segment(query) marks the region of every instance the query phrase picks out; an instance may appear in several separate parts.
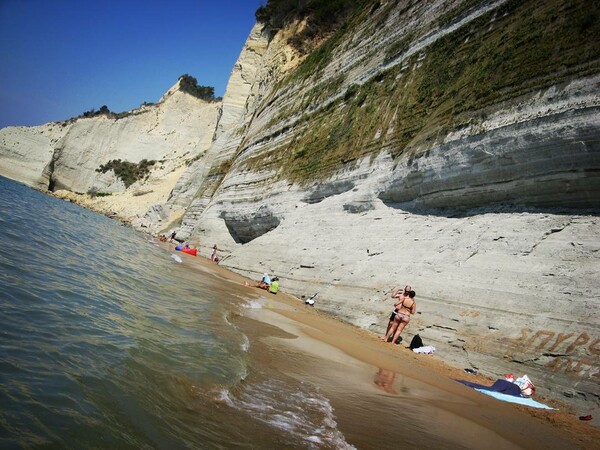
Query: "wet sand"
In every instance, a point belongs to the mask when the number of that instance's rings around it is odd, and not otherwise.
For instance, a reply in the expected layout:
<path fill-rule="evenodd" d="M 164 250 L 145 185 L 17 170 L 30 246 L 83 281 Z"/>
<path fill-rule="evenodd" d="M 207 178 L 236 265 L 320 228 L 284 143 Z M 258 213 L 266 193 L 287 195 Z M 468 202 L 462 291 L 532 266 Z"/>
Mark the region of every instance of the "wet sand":
<path fill-rule="evenodd" d="M 419 355 L 408 349 L 408 342 L 397 345 L 383 342 L 374 334 L 333 318 L 281 291 L 275 296 L 260 289 L 244 286 L 246 279 L 200 257 L 186 257 L 183 265 L 227 279 L 238 286 L 240 295 L 254 299 L 262 307 L 243 311 L 236 320 L 241 328 L 252 327 L 252 320 L 271 325 L 253 349 L 269 359 L 270 365 L 289 375 L 319 386 L 331 401 L 339 428 L 350 443 L 358 448 L 399 448 L 407 445 L 416 448 L 480 448 L 491 445 L 494 449 L 512 448 L 537 449 L 573 448 L 600 449 L 600 430 L 575 416 L 569 406 L 535 396 L 534 399 L 559 410 L 544 410 L 503 402 L 475 391 L 455 381 L 459 379 L 490 386 L 494 381 L 444 363 L 439 354 Z M 171 251 L 172 244 L 164 244 Z"/>

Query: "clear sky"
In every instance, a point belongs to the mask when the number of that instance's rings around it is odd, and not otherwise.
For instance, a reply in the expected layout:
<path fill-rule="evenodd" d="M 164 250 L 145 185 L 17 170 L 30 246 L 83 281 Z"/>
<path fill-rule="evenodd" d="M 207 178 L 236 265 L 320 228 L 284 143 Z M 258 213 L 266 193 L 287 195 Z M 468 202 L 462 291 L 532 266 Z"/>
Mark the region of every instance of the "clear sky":
<path fill-rule="evenodd" d="M 265 0 L 0 0 L 0 128 L 11 125 L 34 125 L 76 117 L 86 111 L 106 105 L 113 113 L 131 110 L 144 102 L 155 102 L 185 73 L 195 77 L 200 85 L 215 87 L 215 96 L 223 96 L 229 76 L 255 21 L 254 13 Z"/>

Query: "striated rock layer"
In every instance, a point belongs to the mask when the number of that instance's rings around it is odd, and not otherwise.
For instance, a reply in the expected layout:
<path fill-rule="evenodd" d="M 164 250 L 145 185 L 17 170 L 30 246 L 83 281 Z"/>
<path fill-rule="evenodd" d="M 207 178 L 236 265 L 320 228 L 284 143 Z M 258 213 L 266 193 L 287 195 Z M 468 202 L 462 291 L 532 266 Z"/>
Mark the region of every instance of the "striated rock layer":
<path fill-rule="evenodd" d="M 267 272 L 280 277 L 282 289 L 300 297 L 316 294 L 316 307 L 348 322 L 382 335 L 391 311 L 391 289 L 409 282 L 417 292 L 418 312 L 404 332 L 405 341 L 418 332 L 426 345 L 435 345 L 437 357 L 499 378 L 506 373 L 528 374 L 542 395 L 571 400 L 582 412 L 600 414 L 600 336 L 598 311 L 600 260 L 600 27 L 598 6 L 584 1 L 436 1 L 430 2 L 356 2 L 344 23 L 313 37 L 313 51 L 303 55 L 290 44 L 311 24 L 311 16 L 268 17 L 253 29 L 232 72 L 222 105 L 205 104 L 172 89 L 157 108 L 117 121 L 104 118 L 78 120 L 74 124 L 0 130 L 0 173 L 35 186 L 46 185 L 86 193 L 91 187 L 129 197 L 116 216 L 129 218 L 134 226 L 155 233 L 176 229 L 179 237 L 198 245 L 205 256 L 216 242 L 224 266 L 255 279 Z M 143 214 L 144 182 L 125 189 L 112 173 L 97 174 L 98 165 L 114 158 L 162 160 L 146 182 L 164 183 L 170 175 L 171 194 L 152 197 L 153 205 Z M 98 206 L 115 211 L 116 201 Z M 174 169 L 184 173 L 175 183 Z"/>
<path fill-rule="evenodd" d="M 302 22 L 292 22 L 272 33 L 266 24 L 260 38 L 270 38 L 260 52 L 243 50 L 231 80 L 241 77 L 247 82 L 244 91 L 232 85 L 223 101 L 249 105 L 235 111 L 239 127 L 233 139 L 218 130 L 211 150 L 230 160 L 228 170 L 211 177 L 203 176 L 196 199 L 183 218 L 181 234 L 207 249 L 217 242 L 225 266 L 255 279 L 265 271 L 280 277 L 282 289 L 302 297 L 317 293 L 316 307 L 352 324 L 383 334 L 390 313 L 392 288 L 409 282 L 417 290 L 418 312 L 404 333 L 406 341 L 419 332 L 425 343 L 436 346 L 438 357 L 500 378 L 504 373 L 529 374 L 543 395 L 571 400 L 584 411 L 598 410 L 600 340 L 598 311 L 600 256 L 599 188 L 600 150 L 600 50 L 583 34 L 571 39 L 573 26 L 581 30 L 584 1 L 574 6 L 557 1 L 543 7 L 530 2 L 434 2 L 380 2 L 378 7 L 357 11 L 345 33 L 337 32 L 320 47 L 319 61 L 291 57 L 284 35 Z M 562 62 L 545 55 L 549 32 L 561 50 Z M 553 9 L 567 14 L 565 21 L 551 30 L 541 23 L 552 23 Z M 258 35 L 256 27 L 246 45 L 255 46 Z M 542 37 L 522 37 L 529 29 Z M 515 56 L 515 48 L 530 66 Z M 575 55 L 578 47 L 586 57 Z"/>

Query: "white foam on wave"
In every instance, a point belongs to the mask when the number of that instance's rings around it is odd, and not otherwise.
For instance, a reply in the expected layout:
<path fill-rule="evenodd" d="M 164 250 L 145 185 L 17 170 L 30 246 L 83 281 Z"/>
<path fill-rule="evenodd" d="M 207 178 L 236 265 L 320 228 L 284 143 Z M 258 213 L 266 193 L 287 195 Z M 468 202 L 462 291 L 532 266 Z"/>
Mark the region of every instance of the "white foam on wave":
<path fill-rule="evenodd" d="M 182 261 L 181 257 L 175 254 L 171 254 L 171 258 L 175 260 L 178 263 L 182 263 Z"/>
<path fill-rule="evenodd" d="M 243 352 L 247 353 L 250 347 L 250 341 L 248 337 L 243 333 L 240 330 L 236 325 L 229 320 L 229 313 L 225 311 L 224 313 L 223 311 L 223 320 L 225 324 L 231 327 L 235 330 L 240 333 L 242 338 L 242 342 L 240 344 L 240 348 Z"/>
<path fill-rule="evenodd" d="M 250 342 L 248 337 L 244 334 L 242 334 L 243 340 L 243 341 L 240 345 L 241 350 L 244 352 L 248 352 L 250 346 Z"/>
<path fill-rule="evenodd" d="M 237 409 L 245 411 L 254 418 L 285 432 L 294 438 L 300 440 L 309 448 L 319 448 L 326 446 L 338 449 L 356 449 L 346 441 L 344 435 L 338 430 L 333 409 L 327 398 L 320 394 L 317 388 L 303 383 L 299 386 L 294 386 L 282 381 L 272 379 L 253 385 L 245 385 L 243 390 L 236 399 L 231 399 L 231 394 L 227 392 L 227 404 Z"/>
<path fill-rule="evenodd" d="M 235 404 L 231 398 L 230 393 L 228 389 L 224 389 L 217 391 L 216 400 L 224 403 L 231 407 L 235 407 Z"/>

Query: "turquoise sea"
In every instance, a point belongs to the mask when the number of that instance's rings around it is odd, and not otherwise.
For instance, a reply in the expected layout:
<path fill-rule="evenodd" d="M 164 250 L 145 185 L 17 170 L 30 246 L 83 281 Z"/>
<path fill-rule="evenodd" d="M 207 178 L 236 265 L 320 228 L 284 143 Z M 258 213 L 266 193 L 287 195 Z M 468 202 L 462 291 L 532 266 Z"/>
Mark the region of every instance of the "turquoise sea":
<path fill-rule="evenodd" d="M 244 331 L 234 321 L 239 311 L 252 306 L 252 301 L 240 294 L 239 286 L 208 271 L 190 270 L 150 238 L 107 218 L 0 177 L 0 448 L 207 448 L 352 448 L 337 428 L 333 408 L 317 388 L 278 372 L 262 358 L 251 355 L 260 348 L 261 327 L 249 320 Z"/>

